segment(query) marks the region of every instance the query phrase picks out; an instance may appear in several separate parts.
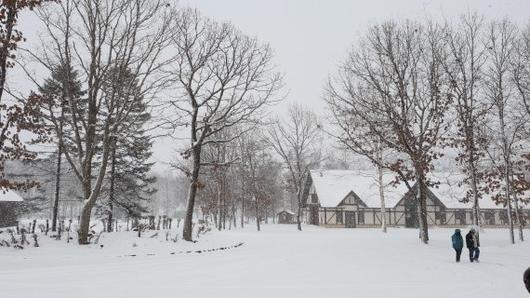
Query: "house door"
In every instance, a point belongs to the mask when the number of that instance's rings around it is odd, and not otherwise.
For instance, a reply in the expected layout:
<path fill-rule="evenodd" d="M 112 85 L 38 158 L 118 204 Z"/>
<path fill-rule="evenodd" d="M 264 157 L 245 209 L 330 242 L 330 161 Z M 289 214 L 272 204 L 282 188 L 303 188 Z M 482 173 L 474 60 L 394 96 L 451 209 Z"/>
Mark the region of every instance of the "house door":
<path fill-rule="evenodd" d="M 312 207 L 310 213 L 310 224 L 315 225 L 319 225 L 319 212 L 318 207 Z"/>
<path fill-rule="evenodd" d="M 417 205 L 415 200 L 407 200 L 409 201 L 405 203 L 405 226 L 408 228 L 417 228 L 419 223 L 418 220 L 418 216 Z"/>
<path fill-rule="evenodd" d="M 355 212 L 351 211 L 346 211 L 345 214 L 345 227 L 348 228 L 355 228 L 356 226 L 355 216 Z"/>

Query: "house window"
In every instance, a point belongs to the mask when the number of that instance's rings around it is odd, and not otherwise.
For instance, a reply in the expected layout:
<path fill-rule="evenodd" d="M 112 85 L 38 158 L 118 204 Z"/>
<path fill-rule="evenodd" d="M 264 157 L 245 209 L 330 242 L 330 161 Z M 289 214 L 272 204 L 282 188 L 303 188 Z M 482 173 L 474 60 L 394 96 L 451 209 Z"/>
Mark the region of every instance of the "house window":
<path fill-rule="evenodd" d="M 501 224 L 506 225 L 508 224 L 508 218 L 507 211 L 503 210 L 502 210 L 499 215 L 499 216 L 501 223 Z"/>
<path fill-rule="evenodd" d="M 495 217 L 493 211 L 486 211 L 482 214 L 484 214 L 485 223 L 489 225 L 495 225 Z"/>
<path fill-rule="evenodd" d="M 364 212 L 362 211 L 358 212 L 357 211 L 358 223 L 359 224 L 363 224 L 365 223 L 364 216 Z"/>
<path fill-rule="evenodd" d="M 343 215 L 342 211 L 336 211 L 336 218 L 337 224 L 343 224 Z"/>
<path fill-rule="evenodd" d="M 435 211 L 435 219 L 436 223 L 438 223 L 442 225 L 446 223 L 446 213 L 443 211 Z"/>
<path fill-rule="evenodd" d="M 458 224 L 466 224 L 466 215 L 465 211 L 461 210 L 459 210 L 455 212 L 455 218 L 458 222 Z"/>

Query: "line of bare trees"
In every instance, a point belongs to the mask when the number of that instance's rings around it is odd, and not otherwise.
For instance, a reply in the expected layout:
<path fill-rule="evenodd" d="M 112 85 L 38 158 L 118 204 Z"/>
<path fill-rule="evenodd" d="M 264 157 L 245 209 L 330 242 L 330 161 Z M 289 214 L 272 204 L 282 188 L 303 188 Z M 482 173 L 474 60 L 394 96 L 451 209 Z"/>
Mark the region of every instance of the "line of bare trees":
<path fill-rule="evenodd" d="M 524 220 L 519 213 L 521 205 L 528 203 L 528 157 L 529 127 L 528 101 L 530 77 L 529 44 L 529 27 L 521 28 L 507 20 L 487 22 L 478 14 L 463 15 L 455 24 L 434 22 L 392 21 L 371 27 L 355 46 L 335 77 L 330 80 L 325 97 L 334 119 L 335 137 L 347 148 L 366 157 L 379 168 L 389 170 L 396 174 L 396 183 L 403 183 L 416 194 L 421 238 L 424 243 L 429 241 L 426 212 L 426 187 L 435 187 L 437 183 L 429 173 L 435 170 L 435 161 L 441 157 L 443 150 L 452 150 L 457 153 L 456 161 L 467 178 L 461 183 L 470 189 L 462 200 L 473 202 L 473 223 L 480 226 L 480 199 L 486 194 L 507 208 L 510 225 L 510 242 L 514 243 L 513 228 L 515 215 L 522 241 Z"/>
<path fill-rule="evenodd" d="M 282 166 L 274 157 L 274 152 L 259 129 L 255 128 L 248 131 L 239 129 L 226 131 L 222 134 L 238 135 L 232 142 L 220 143 L 212 143 L 204 147 L 203 164 L 200 175 L 204 185 L 198 192 L 198 200 L 203 220 L 212 221 L 219 230 L 228 229 L 239 226 L 243 227 L 252 217 L 259 232 L 262 222 L 267 223 L 271 218 L 274 223 L 276 213 L 284 204 L 284 186 L 282 174 Z"/>

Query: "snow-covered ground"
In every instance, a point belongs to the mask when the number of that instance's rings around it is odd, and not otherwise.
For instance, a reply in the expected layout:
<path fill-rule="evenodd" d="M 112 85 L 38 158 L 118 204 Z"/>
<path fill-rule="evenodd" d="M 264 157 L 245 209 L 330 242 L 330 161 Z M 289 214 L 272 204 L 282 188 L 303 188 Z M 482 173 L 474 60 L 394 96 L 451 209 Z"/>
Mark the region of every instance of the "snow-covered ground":
<path fill-rule="evenodd" d="M 530 242 L 509 246 L 507 230 L 486 230 L 481 233 L 481 263 L 469 263 L 464 250 L 461 263 L 454 263 L 454 255 L 449 239 L 453 229 L 431 229 L 431 244 L 427 246 L 419 243 L 416 229 L 390 229 L 388 235 L 373 229 L 329 229 L 307 226 L 300 233 L 291 225 L 264 225 L 262 232 L 256 232 L 254 226 L 241 230 L 208 233 L 198 243 L 166 242 L 164 231 L 154 238 L 148 238 L 155 232 L 148 232 L 139 240 L 134 233 L 123 232 L 103 235 L 99 242 L 104 246 L 79 246 L 40 237 L 41 247 L 18 250 L 11 248 L 0 248 L 0 297 L 78 298 L 85 297 L 141 297 L 145 298 L 166 297 L 335 297 L 496 297 L 529 297 L 522 283 L 522 273 L 530 264 Z M 202 253 L 186 252 L 232 246 L 244 241 L 241 247 Z"/>

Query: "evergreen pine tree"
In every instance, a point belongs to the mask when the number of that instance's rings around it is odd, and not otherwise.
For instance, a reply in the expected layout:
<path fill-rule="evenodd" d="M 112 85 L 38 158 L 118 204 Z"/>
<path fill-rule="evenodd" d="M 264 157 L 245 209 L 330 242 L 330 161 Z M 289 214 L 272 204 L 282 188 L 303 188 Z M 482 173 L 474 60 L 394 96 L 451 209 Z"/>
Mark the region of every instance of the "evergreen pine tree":
<path fill-rule="evenodd" d="M 101 201 L 101 205 L 107 214 L 107 231 L 112 231 L 113 216 L 115 211 L 113 207 L 119 207 L 128 216 L 138 216 L 142 213 L 148 211 L 148 201 L 157 190 L 153 187 L 156 177 L 149 174 L 153 163 L 149 161 L 152 155 L 152 141 L 146 130 L 146 124 L 151 118 L 150 112 L 138 87 L 137 79 L 131 71 L 117 68 L 110 72 L 110 76 L 105 82 L 105 89 L 110 90 L 108 96 L 115 96 L 124 101 L 134 101 L 134 106 L 128 113 L 127 122 L 119 133 L 113 137 L 112 149 L 109 162 L 110 166 L 107 176 L 106 199 Z"/>

